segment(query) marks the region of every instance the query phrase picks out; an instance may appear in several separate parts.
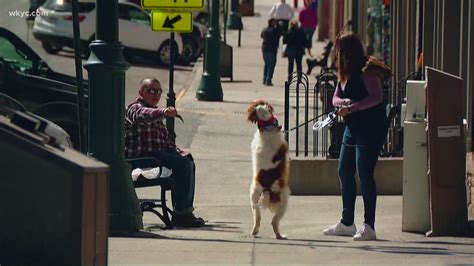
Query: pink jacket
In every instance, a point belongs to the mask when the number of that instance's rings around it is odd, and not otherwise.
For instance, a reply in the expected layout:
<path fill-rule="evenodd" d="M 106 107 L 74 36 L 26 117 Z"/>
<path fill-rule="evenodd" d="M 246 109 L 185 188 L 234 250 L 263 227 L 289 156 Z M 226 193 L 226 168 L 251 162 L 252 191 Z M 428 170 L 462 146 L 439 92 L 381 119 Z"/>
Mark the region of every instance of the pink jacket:
<path fill-rule="evenodd" d="M 315 30 L 318 23 L 318 20 L 317 11 L 308 7 L 305 7 L 300 11 L 298 19 L 301 24 L 302 28 L 309 28 Z"/>

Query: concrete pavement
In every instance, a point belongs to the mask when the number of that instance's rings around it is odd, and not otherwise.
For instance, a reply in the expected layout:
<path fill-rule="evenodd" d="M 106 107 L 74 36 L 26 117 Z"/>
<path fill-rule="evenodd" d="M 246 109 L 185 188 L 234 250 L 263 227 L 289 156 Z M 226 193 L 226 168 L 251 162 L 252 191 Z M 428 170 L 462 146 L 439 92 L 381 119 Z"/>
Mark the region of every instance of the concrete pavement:
<path fill-rule="evenodd" d="M 251 175 L 250 143 L 256 127 L 246 122 L 246 108 L 253 99 L 267 99 L 276 109 L 277 116 L 283 121 L 284 82 L 286 78 L 287 60 L 279 57 L 273 82 L 276 86 L 266 87 L 262 85 L 263 61 L 260 50 L 261 44 L 260 31 L 266 25 L 267 13 L 274 0 L 259 0 L 255 7 L 256 17 L 243 17 L 242 47 L 237 47 L 237 31 L 227 31 L 227 40 L 234 50 L 234 82 L 222 81 L 224 102 L 205 102 L 196 100 L 195 95 L 202 73 L 202 62 L 194 68 L 195 74 L 186 91 L 179 99 L 177 107 L 188 124 L 192 119 L 195 124 L 192 141 L 181 140 L 179 132 L 182 125 L 177 121 L 178 144 L 189 148 L 195 159 L 197 167 L 196 194 L 195 200 L 196 214 L 208 220 L 207 226 L 199 229 L 178 229 L 170 230 L 150 229 L 132 238 L 109 237 L 109 265 L 195 264 L 355 264 L 442 264 L 453 263 L 474 264 L 474 239 L 447 237 L 427 238 L 423 235 L 402 232 L 402 196 L 382 196 L 378 198 L 376 228 L 379 241 L 355 242 L 346 237 L 326 237 L 320 231 L 339 220 L 341 207 L 340 196 L 292 196 L 286 214 L 281 223 L 281 231 L 288 236 L 289 240 L 276 240 L 270 226 L 271 217 L 269 211 L 264 211 L 259 238 L 251 237 L 252 215 L 249 205 L 249 190 Z M 356 208 L 356 225 L 361 225 L 363 217 L 362 198 L 358 197 Z M 139 191 L 140 197 L 154 197 L 157 192 L 157 188 L 146 188 Z M 146 213 L 144 217 L 145 226 L 155 226 L 159 219 Z M 323 43 L 317 43 L 314 55 L 322 54 Z"/>

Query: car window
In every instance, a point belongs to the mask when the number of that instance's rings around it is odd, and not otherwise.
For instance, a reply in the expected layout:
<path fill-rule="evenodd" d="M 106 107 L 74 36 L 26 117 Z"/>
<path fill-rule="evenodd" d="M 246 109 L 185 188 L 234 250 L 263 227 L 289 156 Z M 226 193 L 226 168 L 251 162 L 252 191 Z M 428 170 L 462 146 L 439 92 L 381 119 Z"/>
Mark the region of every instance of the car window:
<path fill-rule="evenodd" d="M 150 25 L 150 18 L 145 12 L 138 8 L 136 8 L 132 6 L 119 4 L 119 18 L 121 19 L 128 20 L 131 22 L 146 25 Z"/>
<path fill-rule="evenodd" d="M 7 39 L 3 37 L 0 37 L 0 57 L 12 67 L 15 69 L 23 72 L 31 70 L 33 66 L 33 62 L 24 54 L 19 50 Z"/>
<path fill-rule="evenodd" d="M 71 1 L 73 0 L 47 0 L 42 6 L 43 8 L 56 11 L 67 12 L 71 12 L 72 10 Z M 95 8 L 95 3 L 91 2 L 90 3 L 88 2 L 84 3 L 79 1 L 78 6 L 78 12 L 81 13 L 87 13 L 91 11 Z"/>

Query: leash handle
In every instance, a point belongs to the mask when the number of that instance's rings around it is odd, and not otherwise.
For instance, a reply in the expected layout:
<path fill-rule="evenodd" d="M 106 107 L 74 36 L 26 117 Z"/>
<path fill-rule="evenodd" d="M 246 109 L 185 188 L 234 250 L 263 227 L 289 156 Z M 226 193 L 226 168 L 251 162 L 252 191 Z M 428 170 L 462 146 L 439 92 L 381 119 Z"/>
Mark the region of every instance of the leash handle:
<path fill-rule="evenodd" d="M 334 116 L 333 120 L 335 119 L 336 115 L 336 113 L 337 109 L 332 109 L 316 117 L 292 128 L 284 131 L 280 131 L 283 133 L 287 133 L 292 131 L 298 128 L 308 124 L 308 123 L 318 119 L 323 116 L 325 115 Z M 314 129 L 314 126 L 313 127 Z"/>

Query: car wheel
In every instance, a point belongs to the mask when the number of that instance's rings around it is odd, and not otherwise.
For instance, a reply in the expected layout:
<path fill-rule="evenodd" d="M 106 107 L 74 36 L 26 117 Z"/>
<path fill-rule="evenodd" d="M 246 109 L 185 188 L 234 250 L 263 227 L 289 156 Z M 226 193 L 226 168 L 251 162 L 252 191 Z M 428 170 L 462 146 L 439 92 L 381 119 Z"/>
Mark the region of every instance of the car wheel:
<path fill-rule="evenodd" d="M 186 37 L 184 38 L 183 39 L 183 51 L 181 55 L 181 59 L 184 64 L 190 64 L 190 63 L 195 61 L 197 53 L 198 53 L 198 47 L 192 37 Z"/>
<path fill-rule="evenodd" d="M 61 52 L 62 46 L 58 46 L 54 45 L 51 43 L 46 41 L 42 41 L 42 43 L 41 43 L 44 50 L 49 54 L 57 54 L 60 50 Z"/>
<path fill-rule="evenodd" d="M 166 40 L 168 41 L 163 42 L 161 46 L 159 48 L 157 54 L 157 60 L 158 64 L 169 65 L 170 61 L 170 50 L 171 52 L 170 45 L 170 40 Z M 171 46 L 173 46 L 174 57 L 174 61 L 175 63 L 178 59 L 179 55 L 176 42 Z"/>

